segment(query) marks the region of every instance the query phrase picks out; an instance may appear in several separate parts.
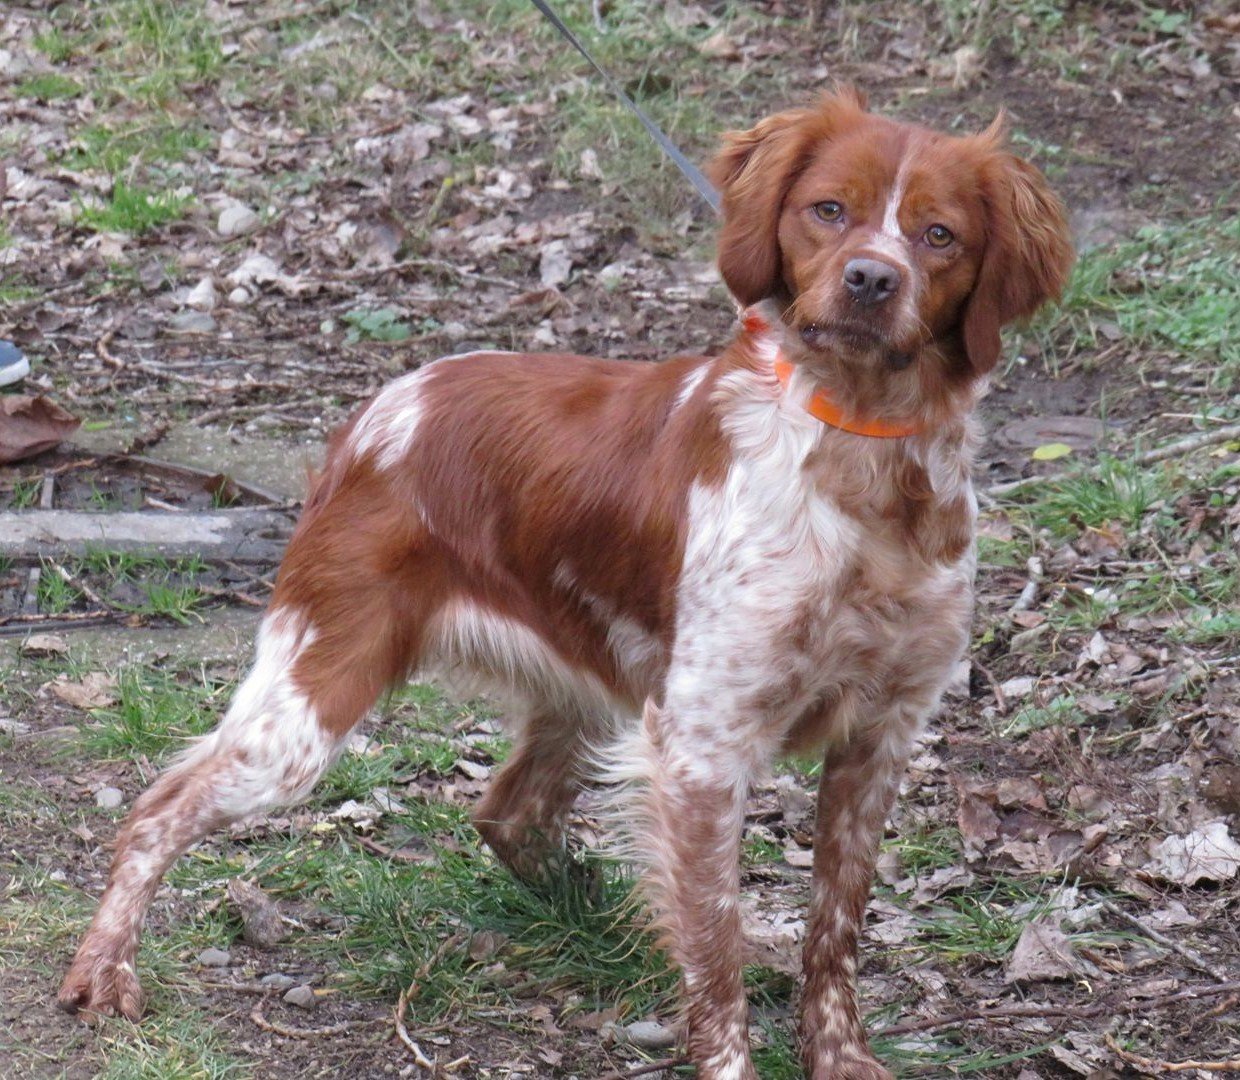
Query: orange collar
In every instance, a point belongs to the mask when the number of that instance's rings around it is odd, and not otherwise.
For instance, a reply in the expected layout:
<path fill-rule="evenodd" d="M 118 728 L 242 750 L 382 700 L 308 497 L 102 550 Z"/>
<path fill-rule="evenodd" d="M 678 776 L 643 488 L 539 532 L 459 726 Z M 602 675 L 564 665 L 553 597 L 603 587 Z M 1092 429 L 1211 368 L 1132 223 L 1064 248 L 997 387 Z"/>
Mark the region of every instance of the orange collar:
<path fill-rule="evenodd" d="M 857 435 L 878 438 L 899 438 L 918 434 L 921 429 L 919 425 L 910 421 L 889 421 L 877 419 L 867 419 L 848 416 L 837 403 L 832 400 L 825 388 L 819 387 L 813 394 L 806 408 L 812 416 L 833 427 Z M 774 371 L 782 386 L 787 387 L 795 365 L 777 356 L 774 363 Z"/>

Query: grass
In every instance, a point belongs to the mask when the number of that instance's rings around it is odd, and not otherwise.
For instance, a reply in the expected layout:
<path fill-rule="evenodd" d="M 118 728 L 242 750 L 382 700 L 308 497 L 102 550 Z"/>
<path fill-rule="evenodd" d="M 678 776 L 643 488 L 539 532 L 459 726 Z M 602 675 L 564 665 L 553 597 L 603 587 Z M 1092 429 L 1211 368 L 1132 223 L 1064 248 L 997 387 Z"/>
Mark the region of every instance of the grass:
<path fill-rule="evenodd" d="M 85 747 L 94 755 L 107 759 L 126 759 L 140 763 L 144 758 L 159 761 L 191 737 L 203 734 L 213 726 L 226 700 L 229 684 L 213 680 L 200 672 L 179 677 L 156 668 L 130 668 L 121 671 L 117 684 L 118 704 L 95 713 L 95 723 L 83 729 Z"/>
<path fill-rule="evenodd" d="M 181 218 L 189 204 L 193 201 L 191 196 L 170 191 L 156 191 L 133 185 L 117 177 L 107 202 L 78 203 L 78 220 L 93 231 L 140 234 Z"/>
<path fill-rule="evenodd" d="M 207 598 L 195 582 L 208 566 L 198 557 L 171 559 L 91 547 L 81 558 L 66 560 L 62 565 L 68 580 L 48 561 L 44 560 L 38 595 L 40 611 L 46 614 L 62 614 L 87 601 L 86 584 L 111 607 L 141 616 L 169 618 L 186 626 L 195 617 Z M 113 502 L 113 497 L 105 492 L 96 492 L 99 501 Z"/>
<path fill-rule="evenodd" d="M 82 86 L 75 80 L 54 72 L 39 75 L 21 82 L 16 88 L 16 92 L 19 97 L 29 97 L 44 103 L 60 99 L 75 97 L 81 94 L 83 90 Z"/>
<path fill-rule="evenodd" d="M 1048 314 L 1040 325 L 1042 333 L 1081 352 L 1103 349 L 1118 333 L 1127 347 L 1139 346 L 1194 360 L 1221 387 L 1229 387 L 1240 373 L 1240 338 L 1233 313 L 1240 308 L 1240 284 L 1233 270 L 1240 253 L 1240 218 L 1222 213 L 1201 220 L 1165 223 L 1140 229 L 1131 241 L 1100 247 L 1082 254 L 1058 312 Z"/>

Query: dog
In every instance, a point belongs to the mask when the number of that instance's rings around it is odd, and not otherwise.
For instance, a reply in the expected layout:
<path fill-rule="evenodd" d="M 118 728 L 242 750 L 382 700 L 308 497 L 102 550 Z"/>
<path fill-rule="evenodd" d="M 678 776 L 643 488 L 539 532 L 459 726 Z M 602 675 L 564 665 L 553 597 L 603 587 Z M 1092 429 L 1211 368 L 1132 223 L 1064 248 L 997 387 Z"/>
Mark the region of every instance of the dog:
<path fill-rule="evenodd" d="M 418 674 L 467 670 L 505 687 L 521 708 L 512 752 L 475 813 L 479 834 L 502 861 L 528 879 L 556 852 L 574 796 L 600 772 L 629 792 L 624 818 L 644 858 L 644 881 L 669 953 L 681 970 L 687 1052 L 704 1080 L 754 1080 L 743 980 L 738 864 L 746 791 L 781 753 L 822 752 L 800 1024 L 804 1072 L 814 1080 L 874 1080 L 891 1076 L 870 1053 L 855 989 L 857 943 L 881 833 L 914 738 L 968 644 L 974 568 L 973 408 L 1001 352 L 1000 329 L 1059 296 L 1074 260 L 1064 210 L 1039 172 L 1005 148 L 1002 114 L 986 132 L 958 138 L 872 114 L 858 92 L 842 90 L 728 136 L 709 170 L 723 197 L 718 263 L 724 281 L 747 313 L 735 340 L 717 357 L 682 356 L 654 365 L 569 356 L 485 352 L 441 358 L 389 384 L 338 432 L 291 541 L 257 638 L 255 662 L 222 721 L 140 796 L 119 835 L 107 889 L 58 995 L 66 1010 L 139 1017 L 143 1001 L 133 962 L 144 914 L 167 867 L 191 844 L 233 819 L 305 798 L 382 692 Z"/>

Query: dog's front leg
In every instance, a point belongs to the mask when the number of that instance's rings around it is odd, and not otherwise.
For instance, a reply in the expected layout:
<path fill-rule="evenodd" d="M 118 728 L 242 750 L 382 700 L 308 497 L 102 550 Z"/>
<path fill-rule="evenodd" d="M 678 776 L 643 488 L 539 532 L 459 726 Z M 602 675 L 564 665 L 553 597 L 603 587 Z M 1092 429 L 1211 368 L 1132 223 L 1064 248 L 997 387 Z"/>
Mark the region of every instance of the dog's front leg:
<path fill-rule="evenodd" d="M 850 743 L 827 752 L 820 781 L 814 842 L 813 885 L 808 931 L 803 953 L 804 985 L 801 1014 L 802 1065 L 809 1080 L 891 1080 L 891 1074 L 872 1057 L 861 1017 L 856 990 L 857 941 L 871 885 L 879 839 L 894 800 L 918 718 L 896 710 L 882 724 L 856 733 Z"/>
<path fill-rule="evenodd" d="M 700 1080 L 758 1080 L 749 1053 L 747 1005 L 742 977 L 743 949 L 739 911 L 739 850 L 745 798 L 751 774 L 747 752 L 753 744 L 710 737 L 712 728 L 699 718 L 678 716 L 648 704 L 636 742 L 628 747 L 630 776 L 643 780 L 643 826 L 635 836 L 647 860 L 647 886 L 669 953 L 682 969 L 688 1050 Z"/>

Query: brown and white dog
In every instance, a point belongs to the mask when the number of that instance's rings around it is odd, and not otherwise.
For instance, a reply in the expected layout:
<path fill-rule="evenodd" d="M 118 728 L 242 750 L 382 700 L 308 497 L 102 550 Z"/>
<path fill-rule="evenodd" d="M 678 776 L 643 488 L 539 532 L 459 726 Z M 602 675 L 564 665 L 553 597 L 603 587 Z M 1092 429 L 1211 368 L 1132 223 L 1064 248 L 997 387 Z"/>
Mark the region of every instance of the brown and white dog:
<path fill-rule="evenodd" d="M 504 685 L 521 706 L 513 753 L 476 813 L 483 840 L 518 873 L 534 876 L 555 845 L 574 797 L 606 758 L 605 772 L 631 789 L 628 822 L 644 853 L 649 895 L 682 976 L 689 1052 L 704 1079 L 752 1080 L 738 904 L 738 855 L 747 789 L 782 752 L 823 750 L 801 1022 L 804 1069 L 815 1080 L 889 1077 L 870 1053 L 855 994 L 856 946 L 878 841 L 912 741 L 968 642 L 973 571 L 972 408 L 1000 352 L 1000 328 L 1059 294 L 1073 261 L 1063 209 L 1037 171 L 1005 150 L 999 122 L 981 135 L 954 138 L 871 114 L 857 94 L 847 90 L 728 136 L 712 167 L 725 204 L 718 265 L 742 304 L 771 301 L 717 358 L 680 357 L 655 366 L 560 355 L 481 353 L 439 359 L 389 385 L 337 434 L 288 551 L 256 644 L 256 661 L 222 722 L 140 797 L 120 834 L 104 899 L 59 993 L 65 1009 L 138 1017 L 143 1004 L 133 961 L 144 915 L 163 873 L 186 847 L 232 819 L 304 798 L 380 694 L 416 674 L 464 668 Z"/>

